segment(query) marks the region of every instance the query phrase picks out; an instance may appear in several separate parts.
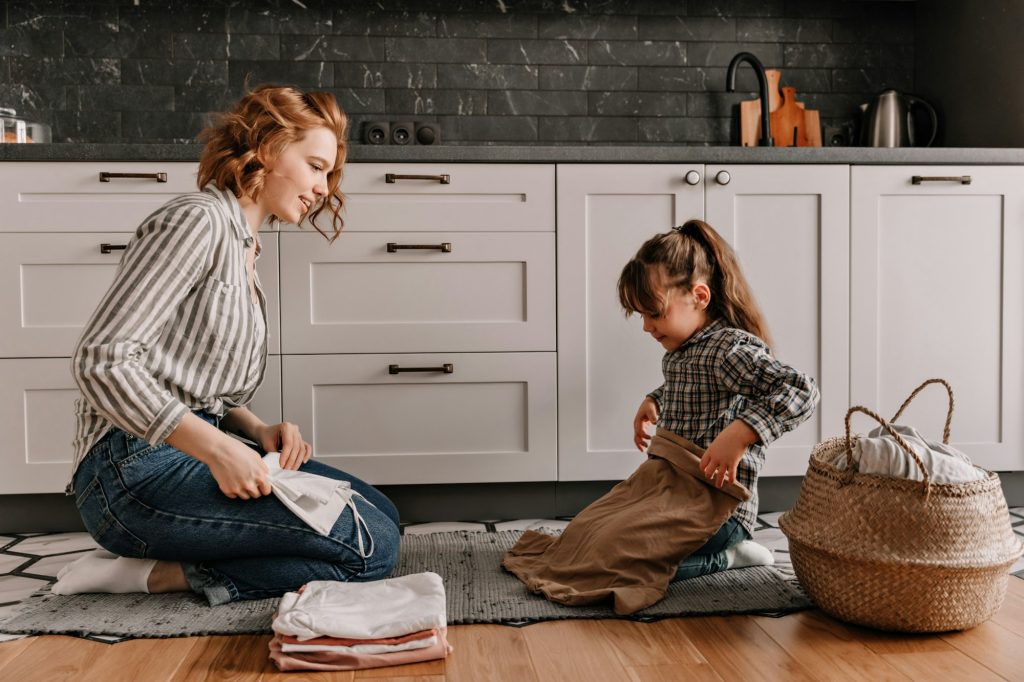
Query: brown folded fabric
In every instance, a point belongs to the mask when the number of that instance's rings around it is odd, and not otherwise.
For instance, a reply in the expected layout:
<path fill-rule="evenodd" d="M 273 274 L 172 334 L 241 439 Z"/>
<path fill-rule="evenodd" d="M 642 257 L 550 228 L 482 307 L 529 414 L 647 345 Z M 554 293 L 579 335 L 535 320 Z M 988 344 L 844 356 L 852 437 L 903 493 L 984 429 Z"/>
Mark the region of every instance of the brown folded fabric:
<path fill-rule="evenodd" d="M 648 459 L 628 478 L 578 514 L 558 538 L 528 530 L 506 554 L 501 565 L 518 577 L 531 592 L 543 594 L 548 600 L 571 606 L 589 604 L 612 598 L 615 612 L 623 616 L 647 607 L 662 599 L 680 561 L 704 545 L 731 515 L 740 501 L 749 499 L 751 492 L 739 483 L 730 482 L 718 490 L 698 467 L 704 450 L 673 433 L 659 428 L 648 450 Z"/>
<path fill-rule="evenodd" d="M 436 630 L 437 643 L 429 647 L 383 654 L 353 654 L 333 652 L 282 652 L 280 635 L 275 635 L 269 642 L 270 658 L 280 671 L 308 670 L 319 671 L 336 671 L 370 669 L 432 660 L 445 658 L 452 649 L 446 638 L 446 627 Z"/>

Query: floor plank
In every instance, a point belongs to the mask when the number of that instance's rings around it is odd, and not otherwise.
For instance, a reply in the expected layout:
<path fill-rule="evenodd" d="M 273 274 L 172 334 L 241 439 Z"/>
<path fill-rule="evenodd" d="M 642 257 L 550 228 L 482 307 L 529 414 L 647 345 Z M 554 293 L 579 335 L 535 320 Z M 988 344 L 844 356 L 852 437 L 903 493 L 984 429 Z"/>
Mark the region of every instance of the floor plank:
<path fill-rule="evenodd" d="M 175 682 L 219 682 L 223 681 L 240 682 L 256 682 L 266 673 L 275 671 L 269 659 L 268 641 L 270 637 L 266 635 L 245 635 L 243 636 L 221 636 L 203 637 L 190 651 L 171 679 Z"/>
<path fill-rule="evenodd" d="M 427 679 L 440 676 L 443 680 L 445 673 L 445 660 L 433 660 L 423 662 L 363 670 L 354 671 L 354 680 L 361 680 L 370 679 L 380 682 L 387 680 Z"/>
<path fill-rule="evenodd" d="M 1024 681 L 1024 637 L 1019 633 L 1024 632 L 1024 624 L 1018 622 L 1012 631 L 992 621 L 988 621 L 974 628 L 959 632 L 942 635 L 943 639 L 957 649 L 994 672 L 1009 680 Z"/>
<path fill-rule="evenodd" d="M 911 679 L 896 669 L 885 659 L 871 650 L 849 628 L 818 611 L 807 611 L 789 615 L 783 618 L 753 617 L 754 622 L 804 667 L 814 679 L 829 679 L 862 680 L 866 682 L 877 682 L 881 680 L 904 680 Z"/>
<path fill-rule="evenodd" d="M 677 625 L 674 620 L 665 619 L 650 623 L 622 620 L 605 620 L 597 621 L 597 626 L 604 636 L 606 645 L 614 650 L 623 667 L 674 665 L 684 669 L 692 666 L 696 668 L 709 663 L 685 634 Z"/>
<path fill-rule="evenodd" d="M 723 679 L 711 668 L 710 664 L 704 663 L 700 664 L 694 664 L 683 667 L 677 664 L 667 664 L 647 666 L 633 666 L 625 668 L 628 678 L 632 682 L 677 682 L 681 680 L 702 682 L 707 681 L 721 682 Z"/>
<path fill-rule="evenodd" d="M 190 637 L 189 638 L 145 639 L 121 642 L 113 645 L 104 645 L 103 651 L 98 651 L 96 659 L 81 678 L 81 682 L 137 682 L 142 679 L 151 682 L 164 682 L 171 679 L 186 659 L 193 648 L 199 644 L 202 638 Z"/>
<path fill-rule="evenodd" d="M 27 637 L 0 643 L 0 676 L 2 676 L 3 668 L 23 652 L 35 639 L 34 637 Z"/>
<path fill-rule="evenodd" d="M 802 666 L 800 661 L 788 653 L 749 617 L 745 616 L 709 617 L 673 619 L 676 627 L 685 635 L 719 675 L 728 680 L 775 680 L 779 678 L 796 681 L 811 681 L 816 679 Z"/>
<path fill-rule="evenodd" d="M 476 682 L 483 680 L 525 682 L 539 682 L 530 658 L 530 654 L 524 635 L 524 629 L 500 625 L 473 625 L 469 626 L 453 626 L 448 629 L 448 639 L 454 650 L 446 660 L 445 673 L 447 682 Z"/>
<path fill-rule="evenodd" d="M 48 682 L 77 681 L 93 666 L 99 652 L 109 645 L 73 637 L 61 636 L 42 636 L 33 638 L 23 651 L 1 670 L 3 680 L 44 680 Z"/>
<path fill-rule="evenodd" d="M 600 621 L 590 620 L 563 620 L 538 623 L 523 628 L 524 635 L 535 672 L 540 680 L 556 680 L 560 682 L 617 682 L 625 679 L 627 675 L 614 651 L 603 645 L 604 639 Z"/>

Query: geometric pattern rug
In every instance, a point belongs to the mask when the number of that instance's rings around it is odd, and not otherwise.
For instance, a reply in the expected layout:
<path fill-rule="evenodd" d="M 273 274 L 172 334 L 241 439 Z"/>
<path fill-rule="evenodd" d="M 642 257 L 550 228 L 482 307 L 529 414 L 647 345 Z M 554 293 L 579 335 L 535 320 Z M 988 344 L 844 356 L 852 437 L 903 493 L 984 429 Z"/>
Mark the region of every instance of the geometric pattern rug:
<path fill-rule="evenodd" d="M 25 632 L 58 631 L 109 643 L 136 637 L 159 637 L 214 633 L 267 632 L 276 599 L 234 603 L 213 609 L 189 593 L 170 595 L 51 595 L 48 589 L 61 567 L 96 547 L 87 533 L 27 533 L 0 536 L 0 631 L 7 622 Z M 445 578 L 450 623 L 495 622 L 516 625 L 550 619 L 616 617 L 607 606 L 563 607 L 526 592 L 521 583 L 498 566 L 500 557 L 523 530 L 542 528 L 559 531 L 568 523 L 568 519 L 536 519 L 499 522 L 446 522 L 403 525 L 402 558 L 395 574 L 434 570 Z M 810 605 L 795 582 L 785 537 L 776 526 L 779 513 L 761 514 L 753 539 L 773 551 L 775 567 L 735 570 L 673 584 L 664 600 L 633 617 L 643 620 L 686 614 L 790 612 Z M 1024 539 L 1024 507 L 1011 509 L 1013 530 Z M 1024 559 L 1013 566 L 1012 573 L 1024 579 Z M 0 635 L 0 642 L 22 635 Z M 132 624 L 125 614 L 133 614 L 138 621 Z"/>

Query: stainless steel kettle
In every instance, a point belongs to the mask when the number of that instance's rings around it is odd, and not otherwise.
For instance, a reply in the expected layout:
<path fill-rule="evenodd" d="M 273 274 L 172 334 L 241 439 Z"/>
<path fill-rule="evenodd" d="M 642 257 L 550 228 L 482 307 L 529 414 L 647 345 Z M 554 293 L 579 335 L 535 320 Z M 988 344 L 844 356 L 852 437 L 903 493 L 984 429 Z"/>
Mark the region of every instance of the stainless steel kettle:
<path fill-rule="evenodd" d="M 879 93 L 870 103 L 861 104 L 862 120 L 860 141 L 862 146 L 881 147 L 907 147 L 919 146 L 928 147 L 934 142 L 938 128 L 938 119 L 935 109 L 927 102 L 917 97 L 899 92 L 892 88 Z M 931 120 L 930 134 L 926 142 L 921 145 L 918 141 L 920 137 L 916 132 L 912 111 L 916 104 L 927 112 Z"/>

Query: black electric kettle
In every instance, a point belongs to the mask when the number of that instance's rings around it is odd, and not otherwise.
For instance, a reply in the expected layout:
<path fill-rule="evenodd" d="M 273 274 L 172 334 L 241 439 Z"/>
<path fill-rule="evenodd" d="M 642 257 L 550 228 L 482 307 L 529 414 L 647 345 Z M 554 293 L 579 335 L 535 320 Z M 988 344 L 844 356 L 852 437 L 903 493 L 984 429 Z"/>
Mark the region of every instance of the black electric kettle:
<path fill-rule="evenodd" d="M 899 92 L 893 89 L 888 89 L 878 94 L 871 102 L 860 105 L 862 114 L 860 142 L 862 146 L 881 147 L 910 147 L 919 146 L 928 147 L 934 142 L 938 128 L 938 119 L 935 109 L 927 102 L 917 97 Z M 923 144 L 919 143 L 920 136 L 916 133 L 912 111 L 915 105 L 924 109 L 930 117 L 930 134 Z"/>

